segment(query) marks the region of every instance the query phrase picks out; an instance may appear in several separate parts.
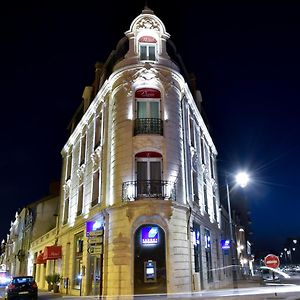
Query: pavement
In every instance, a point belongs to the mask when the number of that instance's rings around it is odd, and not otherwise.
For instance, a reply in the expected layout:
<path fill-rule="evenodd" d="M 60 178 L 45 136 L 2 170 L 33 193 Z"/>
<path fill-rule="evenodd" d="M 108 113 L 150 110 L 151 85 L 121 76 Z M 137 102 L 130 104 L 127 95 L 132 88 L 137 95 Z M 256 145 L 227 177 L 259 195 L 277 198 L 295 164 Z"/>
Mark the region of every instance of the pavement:
<path fill-rule="evenodd" d="M 212 290 L 206 290 L 195 293 L 182 295 L 178 294 L 170 295 L 141 295 L 133 297 L 131 296 L 113 296 L 115 297 L 106 296 L 102 298 L 107 300 L 118 299 L 123 300 L 130 299 L 141 300 L 145 299 L 149 300 L 160 299 L 160 300 L 167 299 L 185 300 L 186 299 L 199 299 L 203 300 L 208 299 L 212 299 L 216 300 L 218 299 L 235 300 L 240 299 L 247 300 L 249 299 L 254 300 L 277 299 L 300 300 L 300 292 L 289 294 L 284 291 L 280 292 L 280 287 L 266 287 L 262 286 L 258 278 L 253 278 L 251 279 L 245 279 L 237 280 L 235 289 L 232 285 L 225 288 L 216 289 Z M 88 300 L 100 300 L 99 296 L 76 296 L 68 295 L 60 293 L 53 293 L 53 291 L 46 291 L 40 290 L 39 293 L 40 299 L 61 298 L 67 299 L 84 298 Z M 264 290 L 265 289 L 269 290 L 256 295 L 255 292 Z M 276 290 L 278 288 L 278 293 L 271 292 Z"/>

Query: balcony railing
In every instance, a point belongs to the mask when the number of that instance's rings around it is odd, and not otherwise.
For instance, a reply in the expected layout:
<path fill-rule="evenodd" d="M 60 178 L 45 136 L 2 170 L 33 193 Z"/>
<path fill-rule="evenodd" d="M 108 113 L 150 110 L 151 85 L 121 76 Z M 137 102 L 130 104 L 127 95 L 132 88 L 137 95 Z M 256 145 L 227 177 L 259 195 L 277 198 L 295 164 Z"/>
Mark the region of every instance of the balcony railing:
<path fill-rule="evenodd" d="M 153 198 L 165 200 L 169 200 L 170 199 L 176 201 L 175 187 L 175 183 L 167 181 L 155 180 L 144 180 L 142 181 L 132 181 L 124 182 L 122 186 L 122 197 L 124 201 L 130 201 L 137 200 L 143 198 Z"/>
<path fill-rule="evenodd" d="M 143 134 L 156 134 L 163 135 L 163 122 L 161 119 L 155 118 L 137 118 L 135 121 L 134 135 Z"/>

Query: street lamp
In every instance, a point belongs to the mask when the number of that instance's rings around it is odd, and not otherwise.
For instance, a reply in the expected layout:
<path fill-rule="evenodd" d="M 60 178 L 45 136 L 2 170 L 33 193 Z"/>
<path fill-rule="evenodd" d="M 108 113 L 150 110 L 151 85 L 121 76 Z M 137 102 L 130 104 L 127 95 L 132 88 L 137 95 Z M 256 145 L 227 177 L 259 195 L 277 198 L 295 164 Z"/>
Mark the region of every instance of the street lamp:
<path fill-rule="evenodd" d="M 231 250 L 231 255 L 232 271 L 233 287 L 235 288 L 239 287 L 237 285 L 237 276 L 235 266 L 236 268 L 236 260 L 235 255 L 236 257 L 235 248 L 235 241 L 233 233 L 233 225 L 231 211 L 231 203 L 230 198 L 229 185 L 227 179 L 227 177 L 225 177 L 226 188 L 227 200 L 228 211 L 230 230 Z M 249 181 L 249 177 L 247 173 L 243 172 L 239 172 L 235 177 L 236 180 L 235 180 L 237 184 L 243 188 L 245 188 L 247 185 Z"/>

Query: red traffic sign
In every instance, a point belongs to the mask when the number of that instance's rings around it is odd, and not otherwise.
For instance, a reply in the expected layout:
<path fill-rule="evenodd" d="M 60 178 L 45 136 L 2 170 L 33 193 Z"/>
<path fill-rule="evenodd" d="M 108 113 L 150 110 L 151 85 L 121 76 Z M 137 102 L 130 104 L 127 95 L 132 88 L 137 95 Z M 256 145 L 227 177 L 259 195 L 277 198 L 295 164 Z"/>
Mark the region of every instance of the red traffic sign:
<path fill-rule="evenodd" d="M 272 268 L 278 268 L 280 264 L 280 260 L 278 256 L 272 254 L 268 254 L 264 259 L 265 266 Z"/>

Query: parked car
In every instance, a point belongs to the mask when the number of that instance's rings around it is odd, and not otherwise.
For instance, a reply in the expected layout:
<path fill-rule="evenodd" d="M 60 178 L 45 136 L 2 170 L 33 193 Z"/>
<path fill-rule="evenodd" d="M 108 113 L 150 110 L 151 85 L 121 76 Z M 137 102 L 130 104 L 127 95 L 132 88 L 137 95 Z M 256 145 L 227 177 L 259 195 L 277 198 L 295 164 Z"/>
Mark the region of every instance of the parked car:
<path fill-rule="evenodd" d="M 35 300 L 37 299 L 38 295 L 38 287 L 35 281 L 33 276 L 15 276 L 17 277 L 13 277 L 7 286 L 5 292 L 5 299 L 7 300 L 29 298 Z"/>

